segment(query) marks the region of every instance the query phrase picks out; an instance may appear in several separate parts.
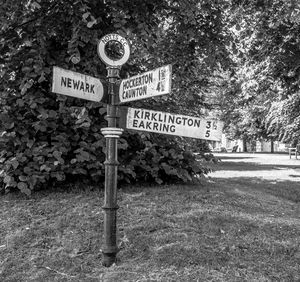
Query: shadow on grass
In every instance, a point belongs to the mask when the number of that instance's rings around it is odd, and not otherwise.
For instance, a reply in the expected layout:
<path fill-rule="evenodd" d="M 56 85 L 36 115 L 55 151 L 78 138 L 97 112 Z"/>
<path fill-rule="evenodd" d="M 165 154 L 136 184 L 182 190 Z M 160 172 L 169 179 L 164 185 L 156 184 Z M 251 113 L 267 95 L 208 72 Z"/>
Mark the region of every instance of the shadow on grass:
<path fill-rule="evenodd" d="M 245 156 L 241 156 L 231 155 L 233 156 L 228 155 L 224 156 L 225 155 L 220 156 L 216 155 L 216 157 L 222 160 L 238 159 L 254 159 L 254 157 Z"/>
<path fill-rule="evenodd" d="M 140 262 L 144 261 L 145 266 L 162 267 L 166 272 L 157 272 L 156 280 L 163 281 L 168 277 L 178 281 L 196 281 L 201 277 L 205 281 L 298 281 L 298 262 L 300 255 L 298 244 L 298 239 L 300 235 L 300 224 L 295 202 L 300 200 L 300 190 L 295 182 L 284 181 L 275 186 L 272 181 L 253 177 L 239 177 L 230 179 L 216 178 L 207 184 L 209 192 L 204 193 L 200 187 L 186 187 L 186 191 L 174 186 L 165 190 L 151 191 L 144 190 L 145 194 L 137 194 L 132 200 L 132 195 L 123 198 L 125 204 L 134 201 L 135 207 L 129 214 L 122 215 L 126 222 L 122 235 L 124 239 L 125 248 L 121 252 L 122 260 L 129 261 L 134 257 Z M 148 268 L 148 274 L 155 275 L 152 269 Z M 151 200 L 154 195 L 157 197 L 155 201 Z M 292 200 L 292 204 L 284 200 Z"/>
<path fill-rule="evenodd" d="M 252 163 L 240 161 L 239 162 L 231 161 L 222 162 L 222 161 L 215 166 L 214 165 L 214 170 L 219 171 L 219 170 L 226 171 L 230 171 L 234 170 L 239 171 L 245 171 L 266 170 L 273 170 L 292 169 L 296 169 L 300 170 L 300 163 L 299 161 L 299 166 L 297 165 L 276 164 L 264 164 L 252 162 Z"/>
<path fill-rule="evenodd" d="M 214 177 L 213 182 L 218 184 L 218 186 L 226 187 L 231 190 L 235 187 L 246 194 L 250 195 L 252 192 L 254 196 L 258 192 L 260 196 L 266 198 L 270 196 L 278 197 L 278 201 L 285 200 L 290 201 L 294 203 L 300 203 L 300 187 L 299 182 L 294 180 L 272 179 L 264 179 L 261 177 L 240 177 L 222 178 Z M 294 175 L 293 178 L 300 177 L 300 175 Z"/>

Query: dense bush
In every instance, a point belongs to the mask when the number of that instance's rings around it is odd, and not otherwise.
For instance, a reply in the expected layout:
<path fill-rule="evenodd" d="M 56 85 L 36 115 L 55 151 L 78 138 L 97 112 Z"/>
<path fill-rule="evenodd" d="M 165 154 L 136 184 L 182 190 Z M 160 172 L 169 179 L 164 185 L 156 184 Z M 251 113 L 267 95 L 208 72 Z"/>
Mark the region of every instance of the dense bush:
<path fill-rule="evenodd" d="M 119 168 L 119 179 L 129 183 L 134 182 L 146 182 L 162 184 L 162 183 L 189 182 L 199 180 L 200 177 L 209 172 L 208 163 L 205 161 L 213 159 L 213 156 L 209 156 L 207 160 L 203 153 L 197 160 L 196 157 L 185 141 L 177 137 L 173 137 L 162 135 L 145 133 L 139 134 L 133 134 L 125 133 L 124 139 L 128 140 L 128 147 L 124 150 L 120 150 L 120 160 L 121 164 Z M 204 150 L 199 151 L 204 153 Z"/>
<path fill-rule="evenodd" d="M 27 194 L 36 189 L 48 187 L 55 184 L 78 180 L 90 183 L 102 183 L 104 179 L 105 140 L 100 131 L 101 127 L 105 127 L 105 110 L 101 105 L 79 101 L 61 96 L 50 95 L 46 97 L 41 94 L 30 105 L 30 99 L 19 99 L 15 96 L 16 102 L 13 106 L 9 106 L 6 99 L 2 100 L 3 106 L 7 111 L 1 113 L 1 139 L 0 165 L 1 191 L 7 191 L 16 188 Z M 119 180 L 126 183 L 149 182 L 164 183 L 193 181 L 208 172 L 208 168 L 197 160 L 191 150 L 187 148 L 188 144 L 179 138 L 160 135 L 156 134 L 125 132 L 119 142 Z"/>
<path fill-rule="evenodd" d="M 85 179 L 89 183 L 100 183 L 104 181 L 105 140 L 100 131 L 105 125 L 105 109 L 101 103 L 88 102 L 54 94 L 45 94 L 37 89 L 32 96 L 30 94 L 22 96 L 13 95 L 1 100 L 3 111 L 0 115 L 2 132 L 1 133 L 0 171 L 1 183 L 1 191 L 8 191 L 12 188 L 16 188 L 29 195 L 32 190 L 60 183 Z M 191 181 L 208 172 L 208 168 L 197 160 L 191 150 L 195 144 L 178 137 L 174 137 L 145 133 L 125 132 L 119 142 L 119 159 L 120 163 L 119 172 L 119 180 L 127 183 L 146 182 L 166 183 L 182 181 L 186 182 Z M 198 147 L 199 152 L 205 152 L 205 147 Z M 207 143 L 198 141 L 203 146 Z"/>
<path fill-rule="evenodd" d="M 17 95 L 1 100 L 4 111 L 0 114 L 2 131 L 1 135 L 0 174 L 2 182 L 1 189 L 17 188 L 27 194 L 42 186 L 46 187 L 50 184 L 84 176 L 92 180 L 99 181 L 103 175 L 103 164 L 105 156 L 102 150 L 105 145 L 105 141 L 100 131 L 104 124 L 105 120 L 99 112 L 101 106 L 52 94 L 45 95 L 37 90 L 34 97 L 27 95 L 18 99 Z M 10 99 L 15 99 L 14 104 Z"/>

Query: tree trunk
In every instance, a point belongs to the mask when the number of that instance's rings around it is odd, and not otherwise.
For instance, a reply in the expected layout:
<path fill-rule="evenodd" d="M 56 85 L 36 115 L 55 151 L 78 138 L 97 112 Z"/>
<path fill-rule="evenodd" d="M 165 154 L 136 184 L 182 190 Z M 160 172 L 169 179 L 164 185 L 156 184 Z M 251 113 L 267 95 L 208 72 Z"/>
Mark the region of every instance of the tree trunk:
<path fill-rule="evenodd" d="M 271 153 L 274 153 L 274 141 L 271 141 Z"/>
<path fill-rule="evenodd" d="M 248 152 L 247 147 L 247 139 L 245 138 L 243 138 L 243 152 Z"/>

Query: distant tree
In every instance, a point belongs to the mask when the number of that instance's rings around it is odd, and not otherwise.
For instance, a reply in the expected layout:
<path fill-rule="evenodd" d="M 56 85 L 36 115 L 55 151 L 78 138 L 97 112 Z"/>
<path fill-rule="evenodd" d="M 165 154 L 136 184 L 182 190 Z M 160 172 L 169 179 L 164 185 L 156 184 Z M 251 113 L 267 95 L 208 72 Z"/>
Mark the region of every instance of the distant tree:
<path fill-rule="evenodd" d="M 272 140 L 279 139 L 285 141 L 291 141 L 299 138 L 298 107 L 299 78 L 300 72 L 299 64 L 300 56 L 300 20 L 300 3 L 291 0 L 285 1 L 281 0 L 267 1 L 254 0 L 256 1 L 233 1 L 229 14 L 231 29 L 234 39 L 234 43 L 231 47 L 231 57 L 235 63 L 231 76 L 231 87 L 227 87 L 228 92 L 222 91 L 225 97 L 223 107 L 223 116 L 226 122 L 228 131 L 231 136 L 250 139 L 262 138 Z"/>

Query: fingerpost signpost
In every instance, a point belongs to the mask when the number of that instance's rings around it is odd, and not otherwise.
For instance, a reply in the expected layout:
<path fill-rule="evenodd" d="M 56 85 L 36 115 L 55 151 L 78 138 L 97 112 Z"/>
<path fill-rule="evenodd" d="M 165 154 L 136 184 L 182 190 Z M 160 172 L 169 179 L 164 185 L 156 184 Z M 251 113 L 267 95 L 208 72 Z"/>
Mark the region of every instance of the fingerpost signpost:
<path fill-rule="evenodd" d="M 105 173 L 105 183 L 104 204 L 103 208 L 104 212 L 104 243 L 102 247 L 103 259 L 103 266 L 111 266 L 115 261 L 118 250 L 117 243 L 116 228 L 117 208 L 118 210 L 117 199 L 117 170 L 118 166 L 117 149 L 117 142 L 123 131 L 123 129 L 117 127 L 117 94 L 114 89 L 114 85 L 119 76 L 120 68 L 128 60 L 130 53 L 130 49 L 129 44 L 126 39 L 116 34 L 109 34 L 100 39 L 98 46 L 98 53 L 102 61 L 106 64 L 108 73 L 109 88 L 107 110 L 107 122 L 108 127 L 101 130 L 102 133 L 106 139 L 106 150 Z M 108 56 L 107 51 L 110 43 L 113 44 L 120 44 L 114 47 L 118 48 L 121 46 L 122 51 L 118 58 L 114 60 Z"/>
<path fill-rule="evenodd" d="M 150 110 L 120 106 L 119 105 L 129 102 L 169 94 L 171 93 L 171 85 L 172 69 L 170 64 L 123 80 L 119 80 L 119 75 L 121 67 L 126 63 L 130 56 L 130 47 L 128 41 L 118 34 L 107 34 L 98 41 L 97 51 L 100 58 L 107 68 L 108 87 L 105 87 L 107 83 L 95 78 L 89 76 L 55 67 L 53 69 L 53 75 L 52 92 L 97 102 L 107 102 L 107 127 L 100 129 L 106 140 L 105 181 L 104 203 L 103 207 L 104 215 L 104 227 L 102 251 L 103 256 L 102 265 L 109 267 L 116 261 L 116 256 L 118 251 L 117 242 L 117 192 L 118 146 L 118 141 L 124 129 L 143 131 L 217 141 L 221 140 L 223 124 L 221 121 L 214 119 L 207 119 Z"/>

